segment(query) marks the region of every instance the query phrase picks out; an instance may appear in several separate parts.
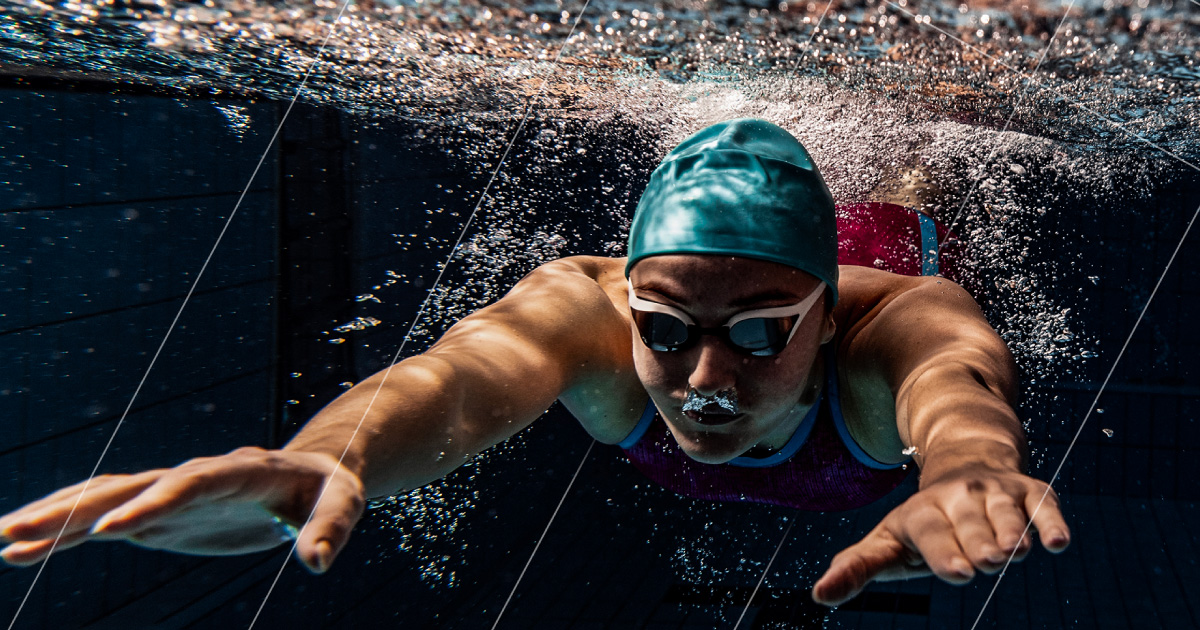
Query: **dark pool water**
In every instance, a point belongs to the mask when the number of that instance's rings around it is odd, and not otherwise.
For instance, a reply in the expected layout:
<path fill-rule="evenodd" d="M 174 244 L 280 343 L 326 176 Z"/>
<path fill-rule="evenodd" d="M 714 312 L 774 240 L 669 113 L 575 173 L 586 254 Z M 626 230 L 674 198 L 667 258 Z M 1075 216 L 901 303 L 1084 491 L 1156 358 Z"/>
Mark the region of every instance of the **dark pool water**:
<path fill-rule="evenodd" d="M 1062 557 L 1038 552 L 1006 574 L 957 588 L 922 580 L 880 587 L 831 613 L 808 602 L 807 590 L 835 552 L 863 535 L 904 493 L 854 513 L 827 515 L 687 501 L 647 484 L 611 448 L 595 447 L 561 408 L 441 483 L 376 504 L 332 574 L 315 579 L 290 563 L 273 589 L 285 552 L 230 559 L 195 559 L 100 544 L 54 556 L 35 584 L 34 570 L 0 570 L 1 609 L 19 627 L 334 627 L 523 628 L 734 628 L 961 628 L 1112 628 L 1200 628 L 1197 378 L 1200 251 L 1184 235 L 1200 204 L 1200 6 L 1193 2 L 668 2 L 509 3 L 476 1 L 337 3 L 6 0 L 0 7 L 0 427 L 0 511 L 89 476 L 102 454 L 101 473 L 164 466 L 248 444 L 276 445 L 336 394 L 394 358 L 418 353 L 450 322 L 497 297 L 536 264 L 567 254 L 621 255 L 628 218 L 652 167 L 671 146 L 705 124 L 742 115 L 771 119 L 805 142 L 838 200 L 860 200 L 900 170 L 921 164 L 944 192 L 931 209 L 967 243 L 984 311 L 1018 357 L 1034 474 L 1055 481 L 1077 541 Z M 525 564 L 573 477 L 571 489 L 526 572 Z M 161 363 L 149 364 L 169 329 Z"/>

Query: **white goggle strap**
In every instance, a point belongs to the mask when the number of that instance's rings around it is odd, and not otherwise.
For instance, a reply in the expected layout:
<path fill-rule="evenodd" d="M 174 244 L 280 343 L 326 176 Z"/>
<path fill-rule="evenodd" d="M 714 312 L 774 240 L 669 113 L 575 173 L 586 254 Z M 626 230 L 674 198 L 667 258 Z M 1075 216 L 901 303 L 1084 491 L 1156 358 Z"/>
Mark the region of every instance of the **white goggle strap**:
<path fill-rule="evenodd" d="M 740 313 L 731 318 L 725 325 L 730 327 L 744 320 L 758 318 L 774 318 L 799 316 L 791 334 L 793 334 L 821 296 L 826 286 L 826 282 L 821 282 L 813 291 L 800 302 L 794 305 L 761 309 L 751 310 Z"/>
<path fill-rule="evenodd" d="M 789 344 L 807 315 L 821 296 L 827 284 L 822 281 L 811 293 L 800 302 L 795 305 L 747 311 L 739 314 L 730 319 L 726 326 L 731 327 L 744 320 L 758 318 L 773 318 L 798 316 L 797 320 L 790 331 L 784 345 Z"/>
<path fill-rule="evenodd" d="M 759 318 L 777 318 L 799 316 L 785 343 L 789 342 L 799 328 L 803 321 L 821 296 L 827 285 L 822 281 L 814 290 L 799 303 L 792 305 L 745 311 L 734 316 L 724 324 L 724 327 L 731 328 L 738 323 L 745 320 Z M 684 312 L 667 305 L 641 299 L 635 295 L 631 280 L 628 280 L 629 307 L 646 312 L 656 312 L 676 317 L 688 325 L 695 325 L 694 321 Z"/>
<path fill-rule="evenodd" d="M 637 310 L 647 312 L 654 312 L 669 315 L 678 318 L 687 325 L 695 325 L 695 322 L 685 313 L 677 309 L 667 305 L 649 301 L 639 298 L 634 294 L 634 290 L 631 281 L 628 281 L 629 287 L 629 306 Z"/>

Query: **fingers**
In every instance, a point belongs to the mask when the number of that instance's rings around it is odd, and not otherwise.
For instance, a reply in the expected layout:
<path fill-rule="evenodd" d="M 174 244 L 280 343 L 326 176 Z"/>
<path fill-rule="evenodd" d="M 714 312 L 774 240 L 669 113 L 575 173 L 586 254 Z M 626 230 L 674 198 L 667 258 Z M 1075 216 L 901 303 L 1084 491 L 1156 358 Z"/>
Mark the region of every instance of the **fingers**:
<path fill-rule="evenodd" d="M 1045 496 L 1043 501 L 1043 492 L 1032 492 L 1026 495 L 1026 510 L 1032 515 L 1033 523 L 1038 529 L 1043 546 L 1052 553 L 1061 553 L 1070 543 L 1070 530 L 1062 515 L 1057 495 L 1052 488 L 1046 485 Z"/>
<path fill-rule="evenodd" d="M 92 533 L 98 536 L 119 536 L 124 533 L 136 530 L 155 520 L 160 519 L 186 506 L 191 502 L 210 493 L 220 492 L 221 482 L 231 480 L 217 475 L 188 471 L 181 474 L 177 469 L 159 479 L 152 485 L 117 508 L 103 515 L 94 525 Z"/>
<path fill-rule="evenodd" d="M 330 481 L 329 487 L 316 506 L 311 519 L 301 532 L 296 549 L 297 558 L 311 571 L 318 574 L 327 571 L 348 540 L 355 525 L 361 517 L 365 508 L 365 501 L 357 478 L 347 480 L 348 476 L 340 471 Z"/>
<path fill-rule="evenodd" d="M 816 602 L 829 606 L 837 606 L 847 601 L 855 596 L 881 573 L 897 565 L 906 564 L 907 550 L 898 540 L 877 529 L 861 541 L 837 554 L 831 562 L 830 567 L 814 586 L 812 596 Z"/>
<path fill-rule="evenodd" d="M 911 539 L 912 545 L 924 560 L 932 572 L 944 581 L 957 585 L 966 584 L 974 577 L 975 569 L 959 542 L 956 530 L 956 523 L 952 523 L 945 513 L 931 505 L 924 509 L 912 510 L 909 519 L 904 525 L 905 531 Z"/>
<path fill-rule="evenodd" d="M 883 581 L 916 577 L 932 573 L 951 584 L 966 584 L 974 575 L 974 569 L 959 543 L 954 526 L 944 512 L 929 500 L 911 500 L 890 513 L 866 538 L 836 555 L 829 569 L 813 588 L 813 599 L 819 603 L 832 606 L 845 602 L 856 595 L 873 580 Z"/>
<path fill-rule="evenodd" d="M 78 532 L 73 534 L 65 534 L 55 543 L 54 538 L 40 540 L 15 542 L 0 551 L 0 557 L 5 563 L 15 566 L 29 566 L 43 560 L 53 550 L 57 552 L 79 545 L 88 539 L 86 532 Z"/>
<path fill-rule="evenodd" d="M 915 578 L 929 575 L 932 571 L 916 550 L 911 540 L 904 541 L 896 536 L 898 530 L 896 524 L 902 522 L 903 516 L 896 517 L 898 512 L 894 512 L 861 541 L 837 554 L 832 561 L 830 567 L 814 586 L 813 599 L 819 603 L 830 606 L 837 606 L 854 597 L 873 580 L 882 581 Z"/>
<path fill-rule="evenodd" d="M 287 538 L 286 527 L 272 520 L 272 515 L 293 526 L 302 525 L 312 512 L 311 522 L 300 535 L 296 553 L 311 571 L 325 572 L 345 544 L 366 506 L 362 481 L 329 455 L 244 448 L 219 457 L 193 459 L 175 468 L 122 476 L 104 476 L 59 491 L 0 519 L 0 533 L 14 543 L 0 551 L 0 557 L 9 564 L 28 565 L 44 559 L 52 550 L 65 549 L 91 539 L 123 539 L 143 547 L 209 555 L 253 552 L 274 547 Z"/>
<path fill-rule="evenodd" d="M 149 471 L 136 475 L 103 475 L 58 491 L 26 506 L 0 519 L 0 538 L 11 541 L 28 541 L 57 537 L 61 531 L 64 535 L 88 530 L 101 515 L 132 498 L 153 482 L 161 471 Z M 63 530 L 63 524 L 67 524 L 67 529 Z"/>
<path fill-rule="evenodd" d="M 813 588 L 813 599 L 822 604 L 837 605 L 853 597 L 873 580 L 899 579 L 932 573 L 952 585 L 970 582 L 976 570 L 995 574 L 1011 560 L 1020 561 L 1032 547 L 1028 524 L 1031 517 L 1047 550 L 1058 553 L 1070 543 L 1070 532 L 1060 511 L 1056 494 L 1045 484 L 1021 475 L 1011 475 L 1006 478 L 945 482 L 923 489 L 889 514 L 866 538 L 835 556 L 829 569 Z"/>
<path fill-rule="evenodd" d="M 1025 478 L 1023 485 L 1002 484 L 983 493 L 981 507 L 977 492 L 974 496 L 960 495 L 949 510 L 956 534 L 961 546 L 976 569 L 994 574 L 1011 561 L 1022 561 L 1031 549 L 1030 522 L 1040 531 L 1043 544 L 1052 552 L 1061 552 L 1069 543 L 1069 530 L 1059 510 L 1056 494 L 1044 483 Z"/>
<path fill-rule="evenodd" d="M 986 511 L 995 533 L 996 543 L 1005 556 L 1005 564 L 1011 558 L 1015 561 L 1021 561 L 1031 549 L 1031 541 L 1027 531 L 1028 523 L 1026 512 L 1010 494 L 993 494 L 986 499 Z"/>
<path fill-rule="evenodd" d="M 950 516 L 959 545 L 966 558 L 975 569 L 991 575 L 1000 570 L 1009 560 L 1012 550 L 1011 546 L 1007 547 L 998 540 L 997 533 L 996 519 L 985 512 L 977 499 L 972 497 L 963 501 L 953 509 Z M 998 510 L 1004 519 L 1013 516 L 1011 510 Z M 1014 539 L 1019 539 L 1021 530 L 1017 528 L 1017 535 Z M 1015 522 L 1024 525 L 1018 516 Z"/>
<path fill-rule="evenodd" d="M 222 457 L 196 458 L 165 472 L 151 485 L 135 497 L 103 516 L 94 526 L 92 533 L 99 536 L 117 536 L 143 528 L 148 524 L 165 518 L 195 504 L 213 502 L 238 495 L 244 500 L 267 499 L 282 488 L 290 495 L 302 495 L 311 502 L 315 496 L 308 488 L 293 492 L 296 485 L 306 479 L 312 479 L 308 486 L 319 486 L 322 475 L 293 465 L 287 466 L 277 465 L 277 456 L 263 449 L 248 447 L 236 450 Z"/>

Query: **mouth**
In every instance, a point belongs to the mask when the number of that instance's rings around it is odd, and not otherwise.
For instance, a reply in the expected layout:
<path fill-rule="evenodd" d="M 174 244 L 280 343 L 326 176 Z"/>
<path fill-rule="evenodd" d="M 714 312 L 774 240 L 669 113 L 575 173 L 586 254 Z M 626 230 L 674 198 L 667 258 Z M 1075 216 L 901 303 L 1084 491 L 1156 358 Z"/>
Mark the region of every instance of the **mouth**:
<path fill-rule="evenodd" d="M 731 413 L 727 410 L 716 405 L 706 405 L 702 410 L 689 410 L 682 412 L 691 420 L 699 424 L 707 426 L 718 426 L 732 423 L 742 418 L 745 415 L 741 413 Z"/>

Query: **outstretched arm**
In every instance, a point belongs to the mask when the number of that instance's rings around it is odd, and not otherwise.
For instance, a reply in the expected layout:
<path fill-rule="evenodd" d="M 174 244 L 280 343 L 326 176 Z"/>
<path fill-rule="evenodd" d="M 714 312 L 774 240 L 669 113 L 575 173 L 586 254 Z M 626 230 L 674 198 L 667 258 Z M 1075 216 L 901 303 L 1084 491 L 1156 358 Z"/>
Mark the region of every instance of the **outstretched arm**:
<path fill-rule="evenodd" d="M 429 351 L 376 374 L 355 386 L 316 415 L 283 450 L 325 453 L 339 459 L 346 450 L 342 464 L 362 478 L 368 497 L 382 496 L 418 487 L 445 475 L 481 451 L 510 437 L 533 422 L 562 394 L 593 373 L 610 369 L 629 350 L 617 344 L 628 331 L 600 286 L 571 265 L 570 261 L 559 261 L 535 270 L 498 302 L 467 317 L 453 326 Z M 616 335 L 600 331 L 610 325 Z"/>
<path fill-rule="evenodd" d="M 950 583 L 966 583 L 978 571 L 995 574 L 1011 557 L 1022 559 L 1031 545 L 1024 530 L 1031 517 L 1047 550 L 1061 552 L 1069 543 L 1069 530 L 1062 517 L 1055 493 L 1044 483 L 1025 475 L 1026 444 L 1022 428 L 1013 409 L 1016 369 L 1007 347 L 985 320 L 971 295 L 952 282 L 941 278 L 905 278 L 901 289 L 886 299 L 853 337 L 851 352 L 877 358 L 881 375 L 895 392 L 897 429 L 904 444 L 916 447 L 914 458 L 921 469 L 920 491 L 892 512 L 860 542 L 838 554 L 812 594 L 817 601 L 833 606 L 848 600 L 873 580 L 902 579 L 931 573 Z"/>
<path fill-rule="evenodd" d="M 0 553 L 9 564 L 28 565 L 44 559 L 56 542 L 60 550 L 94 539 L 125 540 L 146 547 L 206 555 L 245 553 L 272 547 L 282 542 L 283 524 L 303 528 L 295 553 L 313 572 L 325 571 L 345 543 L 364 509 L 365 499 L 414 488 L 443 476 L 480 451 L 503 440 L 530 424 L 562 393 L 608 369 L 609 358 L 620 357 L 619 339 L 629 331 L 598 284 L 568 260 L 547 264 L 529 275 L 500 301 L 458 322 L 427 352 L 368 378 L 323 409 L 281 451 L 247 447 L 219 457 L 196 458 L 176 467 L 128 475 L 107 475 L 59 491 L 0 518 L 0 536 L 11 544 Z M 580 322 L 586 322 L 589 334 L 580 334 Z M 617 343 L 602 328 L 612 326 Z"/>

